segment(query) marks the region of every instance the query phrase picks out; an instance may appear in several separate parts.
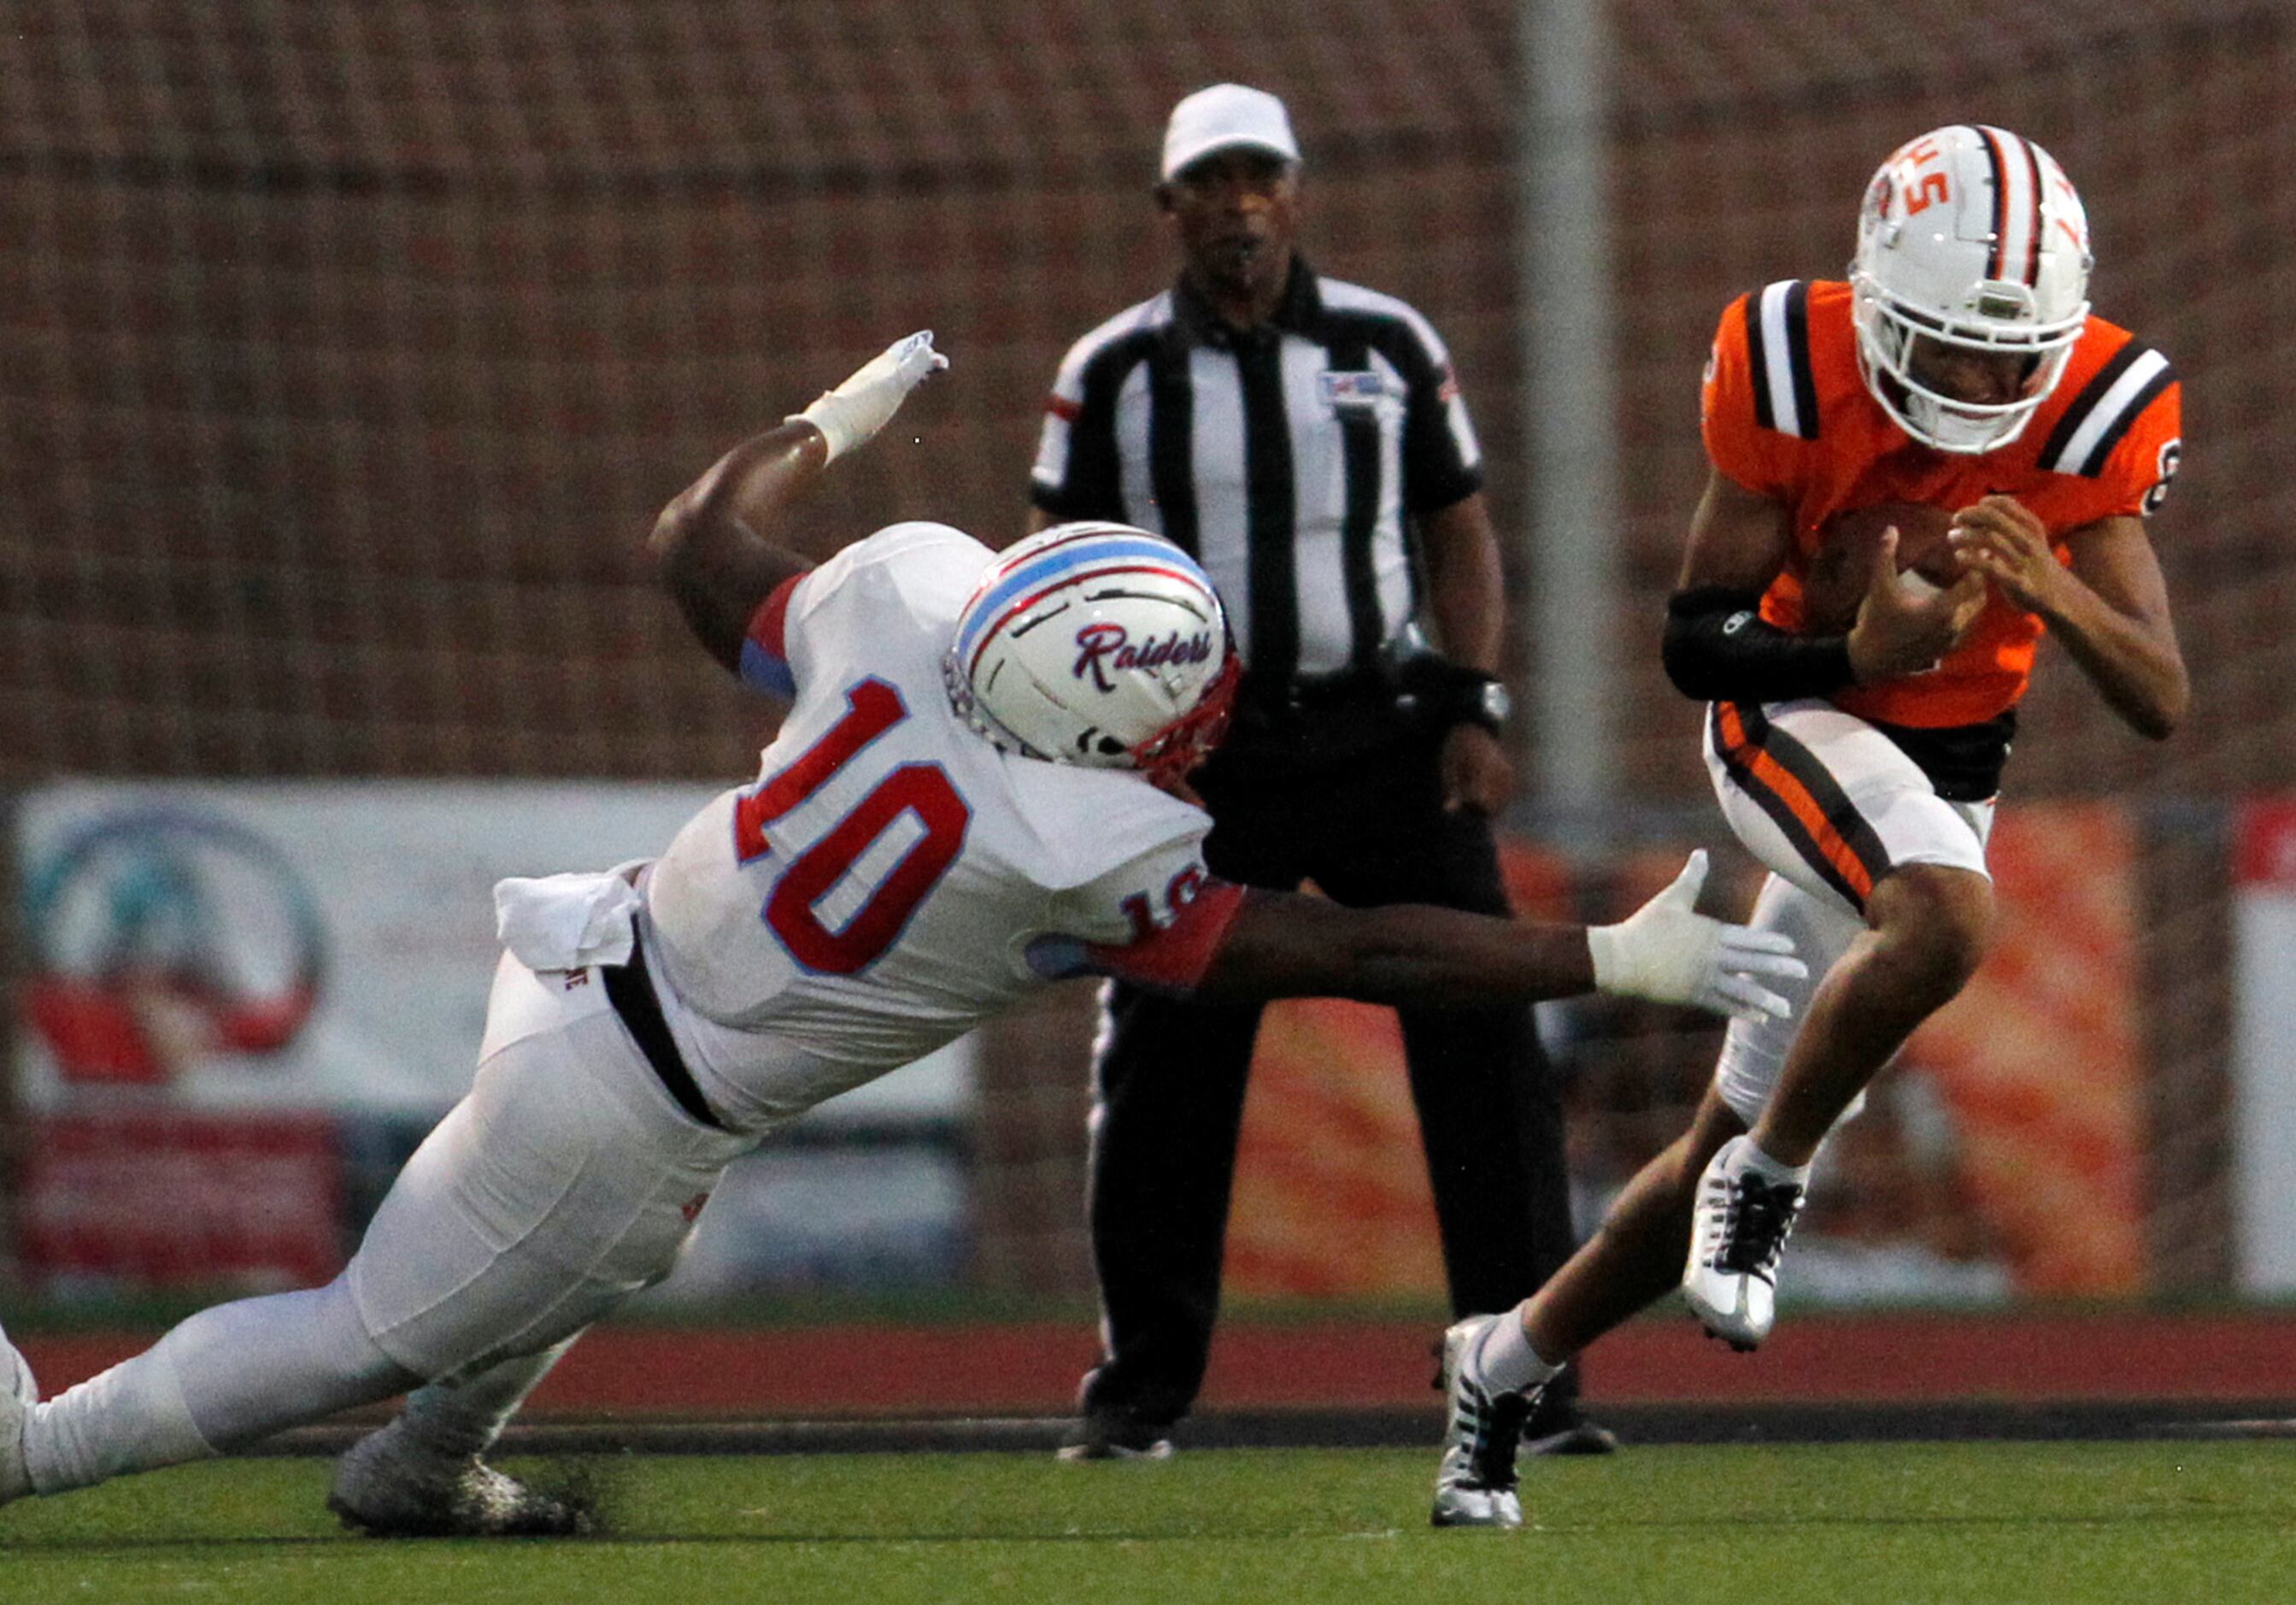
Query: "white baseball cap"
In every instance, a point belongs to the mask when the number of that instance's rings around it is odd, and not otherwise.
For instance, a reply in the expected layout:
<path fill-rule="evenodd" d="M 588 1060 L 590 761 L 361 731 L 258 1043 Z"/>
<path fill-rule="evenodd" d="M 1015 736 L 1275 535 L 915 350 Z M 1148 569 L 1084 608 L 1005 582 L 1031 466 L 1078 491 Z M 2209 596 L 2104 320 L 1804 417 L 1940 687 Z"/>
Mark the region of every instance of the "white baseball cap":
<path fill-rule="evenodd" d="M 1201 158 L 1228 147 L 1246 146 L 1267 151 L 1292 162 L 1300 160 L 1300 154 L 1283 102 L 1270 93 L 1234 83 L 1222 83 L 1198 91 L 1179 101 L 1170 114 L 1163 143 L 1161 175 L 1166 181 Z"/>

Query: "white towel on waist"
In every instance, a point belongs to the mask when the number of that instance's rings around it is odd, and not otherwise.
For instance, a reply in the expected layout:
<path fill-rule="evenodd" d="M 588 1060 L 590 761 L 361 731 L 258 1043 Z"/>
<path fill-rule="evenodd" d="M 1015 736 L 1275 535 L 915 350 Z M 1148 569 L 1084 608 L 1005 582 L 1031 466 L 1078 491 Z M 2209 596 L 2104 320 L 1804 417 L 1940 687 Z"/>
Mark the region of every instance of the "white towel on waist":
<path fill-rule="evenodd" d="M 570 970 L 596 965 L 619 965 L 627 962 L 635 945 L 635 919 L 643 900 L 624 866 L 610 871 L 506 878 L 496 883 L 494 893 L 499 941 L 521 962 L 535 970 Z"/>

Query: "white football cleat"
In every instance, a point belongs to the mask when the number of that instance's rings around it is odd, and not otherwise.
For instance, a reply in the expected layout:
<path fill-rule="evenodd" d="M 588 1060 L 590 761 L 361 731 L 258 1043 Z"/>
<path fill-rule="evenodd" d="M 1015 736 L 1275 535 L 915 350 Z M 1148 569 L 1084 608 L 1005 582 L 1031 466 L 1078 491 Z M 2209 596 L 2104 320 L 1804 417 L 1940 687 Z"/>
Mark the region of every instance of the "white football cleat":
<path fill-rule="evenodd" d="M 1685 1301 L 1708 1332 L 1739 1352 L 1751 1351 L 1766 1338 L 1774 1326 L 1776 1277 L 1784 1243 L 1804 1203 L 1806 1189 L 1794 1181 L 1771 1179 L 1747 1166 L 1752 1140 L 1742 1135 L 1723 1145 L 1701 1176 L 1693 1203 L 1690 1247 L 1683 1283 Z"/>
<path fill-rule="evenodd" d="M 1521 1527 L 1523 1521 L 1517 1488 L 1516 1459 L 1531 1400 L 1524 1393 L 1488 1393 L 1474 1375 L 1470 1361 L 1486 1331 L 1505 1315 L 1469 1316 L 1447 1329 L 1441 1341 L 1438 1385 L 1445 1393 L 1448 1415 L 1430 1523 L 1438 1527 Z"/>
<path fill-rule="evenodd" d="M 581 1536 L 595 1531 L 594 1513 L 581 1501 L 541 1492 L 484 1464 L 479 1455 L 443 1456 L 417 1444 L 399 1420 L 360 1440 L 339 1460 L 327 1506 L 348 1529 L 381 1537 Z"/>
<path fill-rule="evenodd" d="M 32 1408 L 38 1401 L 38 1390 L 29 1363 L 0 1329 L 0 1505 L 31 1494 L 32 1488 L 25 1458 L 24 1435 Z"/>

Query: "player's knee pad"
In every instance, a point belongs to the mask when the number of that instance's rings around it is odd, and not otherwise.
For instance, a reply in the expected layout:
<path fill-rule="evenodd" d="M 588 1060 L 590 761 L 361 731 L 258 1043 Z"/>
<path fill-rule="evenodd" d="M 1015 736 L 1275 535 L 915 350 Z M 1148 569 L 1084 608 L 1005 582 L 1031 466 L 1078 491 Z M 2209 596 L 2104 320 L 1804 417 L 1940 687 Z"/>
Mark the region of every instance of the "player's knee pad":
<path fill-rule="evenodd" d="M 1861 921 L 1832 899 L 1822 899 L 1775 874 L 1767 878 L 1747 922 L 1753 928 L 1789 934 L 1808 967 L 1807 977 L 1798 980 L 1772 979 L 1770 984 L 1793 1005 L 1791 1017 L 1734 1018 L 1729 1025 L 1715 1074 L 1715 1088 L 1726 1105 L 1751 1128 L 1756 1124 L 1775 1087 L 1819 982 L 1865 928 Z M 1862 1107 L 1862 1095 L 1843 1117 Z"/>

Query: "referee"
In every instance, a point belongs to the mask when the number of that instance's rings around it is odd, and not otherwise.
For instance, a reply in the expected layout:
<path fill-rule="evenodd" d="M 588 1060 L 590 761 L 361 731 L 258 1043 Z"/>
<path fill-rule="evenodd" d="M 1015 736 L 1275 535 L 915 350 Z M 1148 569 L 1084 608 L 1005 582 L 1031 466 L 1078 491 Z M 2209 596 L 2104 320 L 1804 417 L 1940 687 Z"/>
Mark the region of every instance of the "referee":
<path fill-rule="evenodd" d="M 1229 738 L 1194 780 L 1215 822 L 1205 850 L 1213 873 L 1243 885 L 1292 891 L 1307 879 L 1346 904 L 1423 902 L 1501 916 L 1508 911 L 1488 823 L 1513 782 L 1498 736 L 1509 709 L 1496 670 L 1504 624 L 1498 551 L 1480 486 L 1480 453 L 1441 342 L 1423 316 L 1395 298 L 1316 276 L 1293 249 L 1300 202 L 1300 153 L 1283 102 L 1259 90 L 1225 83 L 1186 96 L 1170 114 L 1156 195 L 1184 261 L 1177 284 L 1083 336 L 1059 368 L 1033 472 L 1033 526 L 1101 518 L 1159 531 L 1196 556 L 1224 596 L 1246 669 Z M 1259 1008 L 1185 1004 L 1112 984 L 1097 1060 L 1089 1212 L 1107 1348 L 1081 1388 L 1082 1431 L 1064 1459 L 1161 1457 L 1200 1388 L 1216 1316 L 1232 1174 Z M 1511 1308 L 1561 1265 L 1573 1247 L 1560 1099 L 1527 1008 L 1404 1010 L 1400 1018 L 1456 1315 Z M 1534 1450 L 1601 1453 L 1613 1439 L 1578 1416 L 1574 1377 L 1547 1388 L 1525 1436 Z M 1444 650 L 1432 652 L 1416 621 L 1424 613 Z"/>

